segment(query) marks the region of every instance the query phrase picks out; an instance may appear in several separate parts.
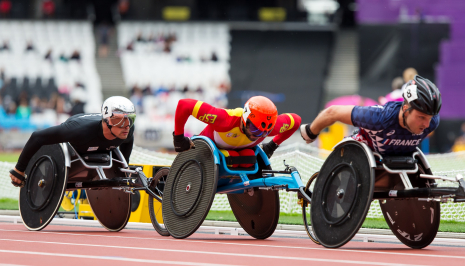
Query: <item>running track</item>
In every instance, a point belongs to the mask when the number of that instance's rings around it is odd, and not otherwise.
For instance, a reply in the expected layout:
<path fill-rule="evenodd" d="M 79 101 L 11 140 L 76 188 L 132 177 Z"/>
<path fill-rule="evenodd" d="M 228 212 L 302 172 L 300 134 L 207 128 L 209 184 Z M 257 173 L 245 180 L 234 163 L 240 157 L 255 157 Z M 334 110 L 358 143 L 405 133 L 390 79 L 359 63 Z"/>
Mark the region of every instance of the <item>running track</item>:
<path fill-rule="evenodd" d="M 218 235 L 197 233 L 186 239 L 181 240 L 160 236 L 153 230 L 123 230 L 119 232 L 109 232 L 102 228 L 50 225 L 40 232 L 28 231 L 22 224 L 0 223 L 0 265 L 64 265 L 68 266 L 113 265 L 155 264 L 164 265 L 275 265 L 286 266 L 293 265 L 366 265 L 465 265 L 465 248 L 453 247 L 430 246 L 422 250 L 414 250 L 400 244 L 351 242 L 339 249 L 327 249 L 315 244 L 311 240 L 303 238 L 292 238 L 272 237 L 266 240 L 257 240 L 247 236 Z"/>

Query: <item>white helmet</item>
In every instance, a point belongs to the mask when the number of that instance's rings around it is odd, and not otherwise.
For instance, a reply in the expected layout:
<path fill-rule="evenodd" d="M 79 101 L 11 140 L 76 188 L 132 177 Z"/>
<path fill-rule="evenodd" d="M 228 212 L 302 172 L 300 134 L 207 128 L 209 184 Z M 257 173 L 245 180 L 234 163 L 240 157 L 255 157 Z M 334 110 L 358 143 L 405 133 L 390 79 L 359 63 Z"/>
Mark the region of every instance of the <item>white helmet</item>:
<path fill-rule="evenodd" d="M 128 99 L 124 97 L 120 96 L 112 96 L 105 100 L 102 106 L 101 110 L 102 118 L 111 130 L 111 126 L 125 127 L 126 119 L 124 118 L 128 118 L 129 124 L 131 128 L 134 124 L 136 115 L 134 104 Z M 112 123 L 112 118 L 122 118 L 116 123 Z"/>

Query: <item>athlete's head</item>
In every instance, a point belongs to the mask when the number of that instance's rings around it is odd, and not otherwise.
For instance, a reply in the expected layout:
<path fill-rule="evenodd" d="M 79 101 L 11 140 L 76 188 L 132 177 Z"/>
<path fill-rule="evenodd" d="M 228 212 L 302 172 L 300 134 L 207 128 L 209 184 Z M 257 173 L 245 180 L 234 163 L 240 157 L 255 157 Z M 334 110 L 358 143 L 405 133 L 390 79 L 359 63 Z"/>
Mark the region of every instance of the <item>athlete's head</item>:
<path fill-rule="evenodd" d="M 439 113 L 442 104 L 441 95 L 437 87 L 431 81 L 420 76 L 416 75 L 413 79 L 404 85 L 403 92 L 404 103 L 402 107 L 403 114 L 403 119 L 405 127 L 415 134 L 419 134 L 428 127 L 432 118 Z"/>
<path fill-rule="evenodd" d="M 262 137 L 266 137 L 273 129 L 276 123 L 278 114 L 277 109 L 273 102 L 267 98 L 262 96 L 254 96 L 247 101 L 244 107 L 244 110 L 242 118 L 243 131 L 249 139 L 249 140 L 254 141 Z"/>
<path fill-rule="evenodd" d="M 126 139 L 129 133 L 130 128 L 134 125 L 136 114 L 134 104 L 128 99 L 124 97 L 120 96 L 112 96 L 105 100 L 102 106 L 101 110 L 102 118 L 105 123 L 108 127 L 113 136 L 122 139 Z"/>

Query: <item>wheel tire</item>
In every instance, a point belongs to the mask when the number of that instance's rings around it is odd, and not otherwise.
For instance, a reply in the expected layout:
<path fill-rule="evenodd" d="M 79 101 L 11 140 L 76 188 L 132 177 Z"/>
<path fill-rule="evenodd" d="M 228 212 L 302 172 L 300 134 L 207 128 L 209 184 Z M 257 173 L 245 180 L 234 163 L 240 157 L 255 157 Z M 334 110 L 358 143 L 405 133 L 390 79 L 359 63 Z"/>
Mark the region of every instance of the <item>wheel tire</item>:
<path fill-rule="evenodd" d="M 310 208 L 308 208 L 308 213 L 307 211 L 307 207 L 310 203 L 303 199 L 302 210 L 302 214 L 303 220 L 307 234 L 312 241 L 316 244 L 321 245 L 321 244 L 316 237 L 311 226 L 310 227 L 311 222 L 310 213 Z M 306 185 L 305 190 L 306 193 L 309 192 L 311 193 L 311 186 L 318 176 L 319 172 L 316 172 L 311 176 Z"/>
<path fill-rule="evenodd" d="M 155 230 L 162 236 L 170 236 L 170 234 L 164 225 L 157 220 L 157 214 L 162 211 L 162 205 L 153 197 L 149 194 L 148 202 L 149 208 L 149 212 L 152 224 Z M 163 192 L 166 180 L 168 176 L 169 172 L 169 168 L 163 168 L 156 172 L 150 185 L 150 189 L 156 194 L 162 198 L 163 198 Z"/>

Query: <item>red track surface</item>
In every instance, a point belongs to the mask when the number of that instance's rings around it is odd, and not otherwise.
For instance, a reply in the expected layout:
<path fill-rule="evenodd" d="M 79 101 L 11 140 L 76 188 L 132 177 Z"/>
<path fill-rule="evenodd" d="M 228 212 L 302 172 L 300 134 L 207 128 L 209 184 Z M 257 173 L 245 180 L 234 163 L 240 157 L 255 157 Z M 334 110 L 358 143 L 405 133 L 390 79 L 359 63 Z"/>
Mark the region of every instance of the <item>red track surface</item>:
<path fill-rule="evenodd" d="M 159 264 L 164 265 L 285 265 L 344 265 L 348 264 L 365 265 L 465 265 L 465 248 L 431 246 L 421 250 L 414 250 L 400 244 L 351 242 L 340 249 L 327 249 L 315 244 L 310 239 L 290 238 L 270 238 L 266 240 L 257 240 L 250 237 L 206 234 L 195 234 L 187 239 L 179 240 L 169 237 L 159 236 L 155 231 L 135 230 L 125 230 L 115 233 L 98 228 L 59 226 L 50 225 L 40 232 L 29 231 L 22 225 L 0 223 L 0 264 L 21 265 L 107 265 Z"/>

